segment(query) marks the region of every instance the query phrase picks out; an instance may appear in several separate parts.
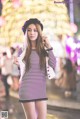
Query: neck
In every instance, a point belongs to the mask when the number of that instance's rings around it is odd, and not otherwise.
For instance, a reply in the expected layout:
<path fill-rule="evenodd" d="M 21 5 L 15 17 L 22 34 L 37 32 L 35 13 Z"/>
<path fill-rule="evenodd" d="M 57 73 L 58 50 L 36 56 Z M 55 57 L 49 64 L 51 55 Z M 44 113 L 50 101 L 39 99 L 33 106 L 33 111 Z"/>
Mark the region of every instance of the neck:
<path fill-rule="evenodd" d="M 30 43 L 32 43 L 32 49 L 36 49 L 36 42 L 34 41 Z"/>

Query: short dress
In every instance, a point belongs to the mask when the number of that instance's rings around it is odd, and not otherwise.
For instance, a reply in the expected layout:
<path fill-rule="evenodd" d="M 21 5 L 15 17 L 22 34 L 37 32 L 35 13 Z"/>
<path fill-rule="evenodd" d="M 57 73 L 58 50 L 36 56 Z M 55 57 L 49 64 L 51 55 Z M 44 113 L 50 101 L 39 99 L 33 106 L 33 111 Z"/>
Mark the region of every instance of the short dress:
<path fill-rule="evenodd" d="M 46 100 L 48 99 L 46 93 L 46 72 L 44 67 L 44 69 L 40 69 L 39 60 L 39 56 L 36 51 L 37 50 L 32 50 L 31 52 L 30 59 L 30 63 L 31 67 L 28 72 L 27 72 L 23 75 L 22 80 L 19 87 L 19 101 L 22 102 L 36 101 L 39 100 Z M 55 67 L 55 63 L 54 60 L 55 58 L 52 52 L 53 51 L 49 51 L 50 65 L 51 63 L 52 67 Z"/>

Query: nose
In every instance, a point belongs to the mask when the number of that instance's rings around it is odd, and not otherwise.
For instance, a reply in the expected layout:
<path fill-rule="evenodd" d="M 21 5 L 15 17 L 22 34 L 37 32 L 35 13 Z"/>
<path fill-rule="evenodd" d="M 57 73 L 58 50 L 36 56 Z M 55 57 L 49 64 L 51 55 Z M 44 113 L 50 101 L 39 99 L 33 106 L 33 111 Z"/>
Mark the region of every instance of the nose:
<path fill-rule="evenodd" d="M 34 34 L 34 30 L 31 30 L 31 34 Z"/>

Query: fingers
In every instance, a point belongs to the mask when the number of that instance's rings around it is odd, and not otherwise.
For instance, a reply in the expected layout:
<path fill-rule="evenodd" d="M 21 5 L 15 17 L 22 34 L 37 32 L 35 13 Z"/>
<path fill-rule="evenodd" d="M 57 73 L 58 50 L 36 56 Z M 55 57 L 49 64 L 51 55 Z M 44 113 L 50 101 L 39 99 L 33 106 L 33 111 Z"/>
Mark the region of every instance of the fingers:
<path fill-rule="evenodd" d="M 18 59 L 16 58 L 15 58 L 13 63 L 17 65 L 19 65 Z"/>
<path fill-rule="evenodd" d="M 46 43 L 44 39 L 42 42 L 45 47 Z"/>
<path fill-rule="evenodd" d="M 44 36 L 42 38 L 43 45 L 46 47 L 48 47 L 50 43 L 49 42 L 48 37 Z"/>
<path fill-rule="evenodd" d="M 45 42 L 48 38 L 49 37 L 43 36 L 42 37 L 42 41 Z"/>
<path fill-rule="evenodd" d="M 49 39 L 45 36 L 43 36 L 42 39 L 43 44 L 46 44 L 47 43 L 47 39 Z"/>

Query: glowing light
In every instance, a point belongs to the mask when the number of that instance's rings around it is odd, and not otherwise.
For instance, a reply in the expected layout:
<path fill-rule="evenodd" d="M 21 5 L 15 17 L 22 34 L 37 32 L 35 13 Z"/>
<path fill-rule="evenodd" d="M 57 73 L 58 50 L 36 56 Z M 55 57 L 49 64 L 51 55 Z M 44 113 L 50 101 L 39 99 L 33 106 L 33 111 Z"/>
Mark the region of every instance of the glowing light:
<path fill-rule="evenodd" d="M 16 8 L 20 7 L 21 4 L 19 0 L 11 0 L 13 1 L 13 5 L 15 9 Z"/>
<path fill-rule="evenodd" d="M 5 23 L 5 21 L 3 17 L 1 15 L 0 18 L 0 26 L 3 26 Z"/>
<path fill-rule="evenodd" d="M 74 52 L 72 50 L 71 55 L 71 57 L 74 57 Z"/>
<path fill-rule="evenodd" d="M 72 23 L 70 24 L 72 32 L 75 33 L 78 31 L 78 28 L 76 24 Z"/>

